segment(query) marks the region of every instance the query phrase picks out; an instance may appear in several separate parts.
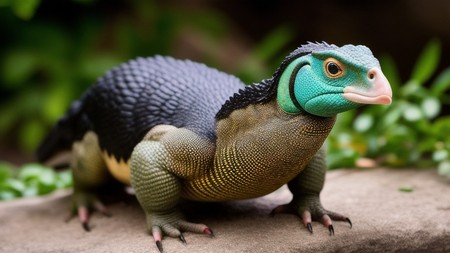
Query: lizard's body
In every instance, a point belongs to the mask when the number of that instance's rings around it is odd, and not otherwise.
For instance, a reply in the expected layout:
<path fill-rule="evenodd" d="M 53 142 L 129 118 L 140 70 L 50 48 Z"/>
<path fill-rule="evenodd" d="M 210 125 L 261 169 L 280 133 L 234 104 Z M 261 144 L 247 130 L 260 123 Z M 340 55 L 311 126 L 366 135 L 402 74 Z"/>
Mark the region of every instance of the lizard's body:
<path fill-rule="evenodd" d="M 170 132 L 159 141 L 166 150 L 171 163 L 167 163 L 168 170 L 181 179 L 182 187 L 181 195 L 188 199 L 204 201 L 219 201 L 254 198 L 273 192 L 287 182 L 291 180 L 303 170 L 309 161 L 317 152 L 334 124 L 334 118 L 312 117 L 301 117 L 284 114 L 275 102 L 257 105 L 252 105 L 232 113 L 229 117 L 218 122 L 217 129 L 217 138 L 215 147 L 208 141 L 187 130 L 177 130 Z M 280 142 L 271 142 L 270 138 L 279 138 Z M 178 141 L 183 138 L 187 138 L 187 141 Z M 195 143 L 192 145 L 185 145 L 188 143 Z"/>
<path fill-rule="evenodd" d="M 40 160 L 46 160 L 60 150 L 71 149 L 73 155 L 70 163 L 74 177 L 74 204 L 83 225 L 87 229 L 87 207 L 101 207 L 95 196 L 95 189 L 109 181 L 111 175 L 123 183 L 132 185 L 139 201 L 146 214 L 147 225 L 161 251 L 162 233 L 185 240 L 180 230 L 212 234 L 211 230 L 204 225 L 186 222 L 177 207 L 180 198 L 203 201 L 221 201 L 259 197 L 272 192 L 287 183 L 294 196 L 291 204 L 276 208 L 276 213 L 292 207 L 302 218 L 305 224 L 312 233 L 311 220 L 321 220 L 333 232 L 331 219 L 349 221 L 347 217 L 325 210 L 320 203 L 319 195 L 323 186 L 326 167 L 323 144 L 334 124 L 336 114 L 364 103 L 390 103 L 391 90 L 387 81 L 379 68 L 378 62 L 365 47 L 345 46 L 341 48 L 326 44 L 308 44 L 290 54 L 271 78 L 247 87 L 236 78 L 194 62 L 177 60 L 168 57 L 140 58 L 114 69 L 98 80 L 97 84 L 79 100 L 74 102 L 67 115 L 58 122 L 39 150 Z"/>

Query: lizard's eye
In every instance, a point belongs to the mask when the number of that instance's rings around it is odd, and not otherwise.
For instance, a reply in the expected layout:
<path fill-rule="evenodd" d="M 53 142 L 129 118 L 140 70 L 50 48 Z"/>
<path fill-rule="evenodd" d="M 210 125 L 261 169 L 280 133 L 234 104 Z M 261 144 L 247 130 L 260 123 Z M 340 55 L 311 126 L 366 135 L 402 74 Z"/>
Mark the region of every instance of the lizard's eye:
<path fill-rule="evenodd" d="M 330 78 L 337 78 L 343 75 L 344 71 L 344 69 L 343 65 L 339 61 L 334 58 L 329 58 L 324 61 L 324 68 L 326 75 Z"/>

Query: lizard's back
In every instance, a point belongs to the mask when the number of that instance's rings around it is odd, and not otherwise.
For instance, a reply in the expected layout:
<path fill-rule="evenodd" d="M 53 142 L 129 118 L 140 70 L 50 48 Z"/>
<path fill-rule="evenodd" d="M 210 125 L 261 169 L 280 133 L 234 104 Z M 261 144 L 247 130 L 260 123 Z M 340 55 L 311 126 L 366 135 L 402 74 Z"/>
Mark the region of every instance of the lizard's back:
<path fill-rule="evenodd" d="M 186 60 L 179 60 L 169 57 L 156 56 L 148 58 L 138 58 L 123 64 L 109 71 L 79 100 L 74 103 L 66 116 L 61 119 L 44 142 L 38 155 L 40 159 L 49 157 L 61 149 L 68 148 L 73 141 L 81 138 L 86 131 L 92 130 L 97 134 L 101 149 L 114 156 L 118 159 L 128 160 L 134 147 L 153 126 L 161 124 L 166 124 L 189 129 L 200 135 L 210 139 L 215 139 L 215 116 L 226 100 L 245 85 L 237 78 L 201 64 Z M 63 140 L 57 137 L 64 132 Z"/>

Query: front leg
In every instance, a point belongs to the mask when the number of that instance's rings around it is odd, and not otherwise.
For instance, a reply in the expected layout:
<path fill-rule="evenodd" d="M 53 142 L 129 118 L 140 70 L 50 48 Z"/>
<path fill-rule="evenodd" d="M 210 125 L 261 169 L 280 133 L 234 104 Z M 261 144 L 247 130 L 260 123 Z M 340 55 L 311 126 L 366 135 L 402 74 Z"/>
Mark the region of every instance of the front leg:
<path fill-rule="evenodd" d="M 308 164 L 304 170 L 301 173 L 288 183 L 288 187 L 293 194 L 293 200 L 288 204 L 277 207 L 273 210 L 272 214 L 291 211 L 299 215 L 302 219 L 305 226 L 311 233 L 313 232 L 311 222 L 314 221 L 318 221 L 322 222 L 324 226 L 328 227 L 330 235 L 334 235 L 334 228 L 332 224 L 332 220 L 341 221 L 347 221 L 352 227 L 352 224 L 349 218 L 340 214 L 326 210 L 323 207 L 320 200 L 320 193 L 324 185 L 326 168 L 325 149 L 322 147 Z"/>
<path fill-rule="evenodd" d="M 176 154 L 179 153 L 184 157 L 189 157 L 189 151 L 196 149 L 184 149 L 191 143 L 180 143 L 184 140 L 190 140 L 193 138 L 185 138 L 194 133 L 184 129 L 179 129 L 172 126 L 159 125 L 153 128 L 139 144 L 135 148 L 132 154 L 130 166 L 131 174 L 131 184 L 135 191 L 138 200 L 145 213 L 148 231 L 152 234 L 158 248 L 162 253 L 162 245 L 161 241 L 165 235 L 172 237 L 177 237 L 184 243 L 186 242 L 181 231 L 187 231 L 207 234 L 212 236 L 212 230 L 202 224 L 196 224 L 185 221 L 184 217 L 178 207 L 178 203 L 181 195 L 182 185 L 181 181 L 183 176 L 188 177 L 191 169 L 189 166 L 190 162 L 179 158 Z M 195 157 L 199 157 L 201 154 L 191 154 Z M 184 168 L 178 166 L 184 161 Z"/>

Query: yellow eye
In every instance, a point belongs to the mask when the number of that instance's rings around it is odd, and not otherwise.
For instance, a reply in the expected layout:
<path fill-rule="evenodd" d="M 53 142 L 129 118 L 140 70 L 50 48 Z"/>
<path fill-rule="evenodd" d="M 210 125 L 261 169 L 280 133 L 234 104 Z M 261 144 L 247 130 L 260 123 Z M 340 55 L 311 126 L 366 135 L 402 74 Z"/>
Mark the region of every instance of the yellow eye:
<path fill-rule="evenodd" d="M 330 78 L 336 78 L 341 77 L 344 73 L 344 67 L 337 59 L 333 58 L 329 58 L 324 61 L 324 68 L 326 75 Z"/>

